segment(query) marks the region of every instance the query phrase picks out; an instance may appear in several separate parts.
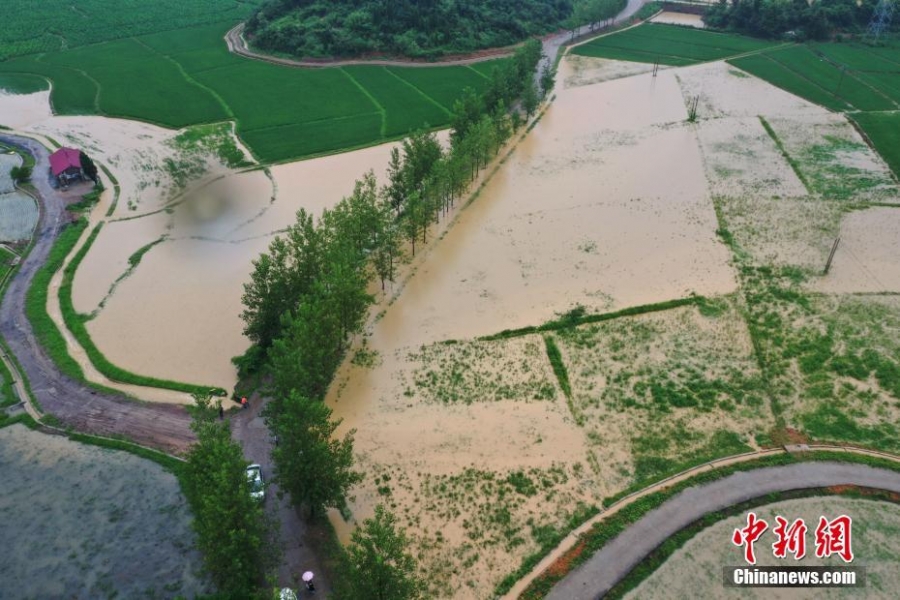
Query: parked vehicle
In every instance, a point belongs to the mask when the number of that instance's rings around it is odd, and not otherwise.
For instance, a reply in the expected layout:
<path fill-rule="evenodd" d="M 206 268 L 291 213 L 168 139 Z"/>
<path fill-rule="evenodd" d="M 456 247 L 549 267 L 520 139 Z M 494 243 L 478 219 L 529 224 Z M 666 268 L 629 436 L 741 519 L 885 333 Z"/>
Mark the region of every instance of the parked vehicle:
<path fill-rule="evenodd" d="M 261 502 L 265 499 L 265 486 L 262 475 L 262 470 L 260 464 L 251 464 L 246 469 L 248 481 L 251 483 L 251 496 Z"/>

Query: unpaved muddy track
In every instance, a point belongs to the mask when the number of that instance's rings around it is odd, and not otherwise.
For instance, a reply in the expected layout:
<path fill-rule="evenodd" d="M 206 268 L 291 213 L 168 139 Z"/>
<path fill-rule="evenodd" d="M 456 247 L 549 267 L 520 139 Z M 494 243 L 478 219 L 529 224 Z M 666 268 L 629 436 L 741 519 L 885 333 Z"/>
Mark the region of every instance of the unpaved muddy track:
<path fill-rule="evenodd" d="M 31 326 L 25 315 L 26 293 L 37 270 L 46 260 L 53 244 L 66 221 L 65 202 L 49 182 L 49 153 L 42 145 L 32 139 L 0 134 L 0 141 L 24 149 L 35 157 L 36 162 L 32 183 L 38 191 L 41 202 L 41 215 L 35 231 L 32 249 L 9 284 L 0 306 L 0 333 L 29 381 L 33 393 L 44 412 L 52 414 L 65 426 L 82 432 L 106 436 L 123 436 L 137 443 L 172 453 L 183 453 L 195 438 L 189 427 L 191 418 L 183 406 L 176 405 L 143 403 L 118 395 L 97 391 L 61 373 L 37 341 Z"/>

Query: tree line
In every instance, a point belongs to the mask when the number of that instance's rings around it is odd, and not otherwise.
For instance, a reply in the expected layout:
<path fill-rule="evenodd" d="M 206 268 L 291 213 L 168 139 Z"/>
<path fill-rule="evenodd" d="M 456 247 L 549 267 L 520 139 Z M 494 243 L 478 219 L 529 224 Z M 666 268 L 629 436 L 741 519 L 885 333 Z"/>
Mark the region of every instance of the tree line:
<path fill-rule="evenodd" d="M 864 31 L 873 13 L 876 0 L 820 0 L 810 3 L 805 0 L 721 0 L 704 14 L 704 22 L 710 27 L 728 30 L 758 37 L 778 38 L 790 31 L 795 39 L 825 40 L 838 32 L 857 32 Z"/>
<path fill-rule="evenodd" d="M 530 116 L 536 110 L 539 95 L 552 87 L 554 71 L 546 70 L 535 84 L 535 74 L 541 55 L 538 41 L 525 43 L 510 60 L 494 70 L 489 87 L 481 97 L 469 88 L 455 105 L 449 148 L 445 149 L 432 132 L 416 131 L 391 153 L 387 183 L 379 188 L 372 171 L 356 182 L 352 194 L 316 218 L 301 208 L 295 221 L 256 261 L 243 297 L 245 334 L 254 342 L 246 354 L 235 359 L 243 378 L 251 372 L 264 373 L 271 399 L 263 414 L 277 441 L 272 453 L 275 481 L 295 506 L 306 508 L 310 519 L 320 518 L 328 507 L 344 509 L 349 489 L 363 478 L 353 467 L 353 430 L 336 437 L 340 422 L 322 400 L 354 334 L 359 332 L 374 298 L 369 289 L 394 278 L 398 262 L 427 240 L 430 228 L 446 214 L 522 122 L 520 109 Z M 199 440 L 189 453 L 183 486 L 195 516 L 194 526 L 208 571 L 223 598 L 260 598 L 269 596 L 278 559 L 275 527 L 251 495 L 240 445 L 231 440 L 230 422 L 217 417 L 209 399 L 198 399 L 192 426 Z M 373 518 L 364 521 L 343 553 L 335 592 L 337 599 L 380 598 L 401 600 L 424 597 L 425 589 L 412 556 L 406 551 L 407 541 L 391 513 L 379 505 Z"/>
<path fill-rule="evenodd" d="M 247 22 L 246 30 L 253 44 L 260 49 L 307 57 L 353 56 L 376 53 L 425 58 L 437 57 L 449 53 L 463 53 L 485 48 L 513 45 L 531 36 L 552 32 L 572 13 L 573 0 L 371 0 L 269 0 L 260 7 Z"/>

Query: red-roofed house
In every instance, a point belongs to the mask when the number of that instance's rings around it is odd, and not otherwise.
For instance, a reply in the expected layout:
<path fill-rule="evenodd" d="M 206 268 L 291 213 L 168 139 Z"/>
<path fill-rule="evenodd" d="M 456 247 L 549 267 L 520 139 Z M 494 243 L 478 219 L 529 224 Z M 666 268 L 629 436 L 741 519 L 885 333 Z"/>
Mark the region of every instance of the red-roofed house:
<path fill-rule="evenodd" d="M 74 180 L 84 180 L 84 175 L 81 166 L 81 152 L 76 149 L 62 147 L 49 156 L 51 171 L 61 185 L 65 185 Z"/>

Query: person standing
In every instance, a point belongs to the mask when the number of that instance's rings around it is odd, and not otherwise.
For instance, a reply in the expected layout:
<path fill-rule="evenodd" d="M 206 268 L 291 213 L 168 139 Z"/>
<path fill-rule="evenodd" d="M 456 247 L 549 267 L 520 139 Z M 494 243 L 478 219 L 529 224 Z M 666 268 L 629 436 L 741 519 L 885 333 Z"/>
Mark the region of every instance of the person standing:
<path fill-rule="evenodd" d="M 248 401 L 246 397 L 242 397 L 241 401 L 242 409 L 247 409 L 249 405 Z"/>

